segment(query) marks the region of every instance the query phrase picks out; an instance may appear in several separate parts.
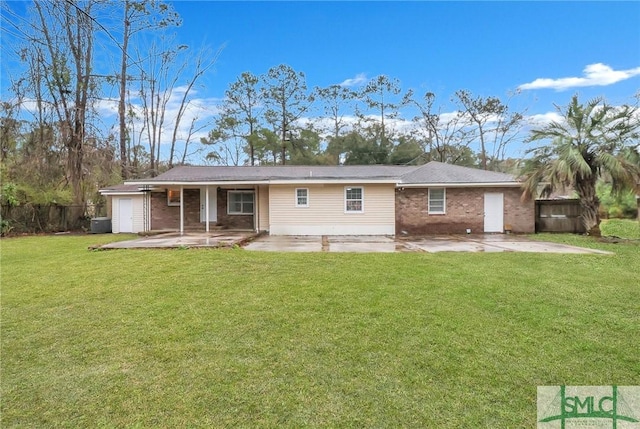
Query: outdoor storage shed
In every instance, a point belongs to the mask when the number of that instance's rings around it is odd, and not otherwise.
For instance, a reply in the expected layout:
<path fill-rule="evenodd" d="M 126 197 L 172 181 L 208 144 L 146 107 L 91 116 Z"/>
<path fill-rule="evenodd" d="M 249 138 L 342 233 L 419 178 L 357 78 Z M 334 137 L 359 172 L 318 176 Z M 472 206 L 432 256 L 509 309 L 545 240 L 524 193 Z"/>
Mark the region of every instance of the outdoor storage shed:
<path fill-rule="evenodd" d="M 145 219 L 149 219 L 148 206 L 145 202 L 145 193 L 138 190 L 138 186 L 120 185 L 99 191 L 108 198 L 108 216 L 112 221 L 112 233 L 138 233 L 146 230 L 145 225 Z"/>

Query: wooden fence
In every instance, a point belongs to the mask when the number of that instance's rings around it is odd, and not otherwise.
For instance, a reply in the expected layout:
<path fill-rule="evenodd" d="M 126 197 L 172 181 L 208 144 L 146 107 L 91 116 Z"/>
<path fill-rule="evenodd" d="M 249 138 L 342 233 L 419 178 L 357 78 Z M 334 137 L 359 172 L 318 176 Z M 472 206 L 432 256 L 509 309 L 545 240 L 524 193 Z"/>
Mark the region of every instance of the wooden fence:
<path fill-rule="evenodd" d="M 585 233 L 586 231 L 580 217 L 581 211 L 579 200 L 575 199 L 563 199 L 559 200 L 536 200 L 536 217 L 535 226 L 536 232 L 555 232 L 578 233 Z"/>
<path fill-rule="evenodd" d="M 106 206 L 99 204 L 75 205 L 68 206 L 51 204 L 52 205 L 27 204 L 23 204 L 15 207 L 3 205 L 0 208 L 1 219 L 8 224 L 8 230 L 4 232 L 15 233 L 32 233 L 89 230 L 91 226 L 91 218 L 105 216 L 106 212 Z"/>

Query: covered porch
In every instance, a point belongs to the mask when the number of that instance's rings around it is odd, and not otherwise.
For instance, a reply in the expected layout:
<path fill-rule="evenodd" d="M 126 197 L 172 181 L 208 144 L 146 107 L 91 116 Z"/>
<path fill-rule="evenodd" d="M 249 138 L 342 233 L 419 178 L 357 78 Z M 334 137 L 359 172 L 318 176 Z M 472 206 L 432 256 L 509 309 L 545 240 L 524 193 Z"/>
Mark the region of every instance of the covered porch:
<path fill-rule="evenodd" d="M 207 232 L 219 230 L 229 230 L 258 232 L 268 230 L 268 189 L 266 185 L 253 184 L 231 185 L 223 183 L 213 183 L 197 185 L 170 185 L 152 188 L 150 193 L 151 217 L 151 231 L 177 230 L 181 236 L 190 231 L 200 231 Z"/>

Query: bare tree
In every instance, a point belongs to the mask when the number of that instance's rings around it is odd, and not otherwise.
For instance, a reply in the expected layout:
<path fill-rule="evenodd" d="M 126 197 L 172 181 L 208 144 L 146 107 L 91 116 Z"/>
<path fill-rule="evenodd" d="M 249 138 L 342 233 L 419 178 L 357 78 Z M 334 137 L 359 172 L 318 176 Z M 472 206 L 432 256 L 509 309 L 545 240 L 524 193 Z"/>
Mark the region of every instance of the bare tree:
<path fill-rule="evenodd" d="M 203 49 L 195 56 L 188 54 L 188 48 L 185 44 L 170 48 L 171 44 L 163 38 L 158 42 L 154 41 L 144 56 L 139 49 L 136 54 L 143 69 L 139 92 L 140 111 L 150 156 L 150 171 L 152 176 L 158 175 L 161 158 L 161 147 L 165 142 L 169 144 L 169 154 L 166 165 L 171 168 L 175 160 L 177 152 L 176 143 L 184 138 L 180 134 L 182 127 L 182 122 L 192 105 L 191 96 L 198 80 L 209 70 L 213 67 L 221 51 L 211 54 L 208 49 Z M 179 85 L 188 70 L 191 74 L 187 79 L 184 85 Z M 193 122 L 191 132 L 204 126 Z M 191 137 L 187 130 L 187 138 Z"/>
<path fill-rule="evenodd" d="M 40 66 L 34 70 L 40 75 L 33 79 L 44 79 L 45 83 L 42 87 L 51 101 L 58 121 L 61 136 L 66 153 L 67 177 L 71 185 L 74 202 L 80 204 L 86 201 L 82 186 L 83 176 L 83 164 L 85 133 L 87 116 L 95 83 L 92 74 L 94 23 L 91 16 L 93 0 L 77 4 L 70 2 L 54 3 L 34 1 L 37 23 L 31 34 L 30 46 L 23 52 Z"/>
<path fill-rule="evenodd" d="M 480 154 L 482 169 L 488 170 L 488 160 L 503 157 L 507 144 L 514 139 L 520 129 L 523 115 L 519 113 L 510 114 L 508 106 L 497 97 L 474 97 L 468 90 L 460 90 L 455 93 L 455 99 L 463 109 L 464 114 L 469 118 L 470 122 L 475 128 L 473 138 L 480 142 Z M 490 149 L 487 147 L 491 144 Z"/>
<path fill-rule="evenodd" d="M 181 160 L 181 164 L 183 165 L 186 163 L 187 157 L 192 156 L 198 153 L 203 151 L 204 148 L 202 146 L 195 150 L 190 152 L 189 149 L 195 135 L 212 125 L 212 121 L 208 121 L 204 123 L 199 123 L 200 118 L 197 116 L 193 116 L 185 138 L 184 139 L 185 144 L 184 147 Z"/>
<path fill-rule="evenodd" d="M 207 49 L 203 49 L 194 57 L 193 64 L 193 72 L 187 83 L 182 95 L 174 123 L 171 141 L 170 153 L 168 161 L 169 168 L 173 167 L 173 161 L 178 133 L 183 117 L 189 106 L 189 97 L 193 87 L 201 76 L 213 67 L 217 60 L 222 48 L 220 48 L 215 54 L 211 54 Z M 189 129 L 189 135 L 187 139 L 187 146 L 190 139 L 191 134 L 196 126 L 194 121 L 198 118 L 194 118 Z M 186 155 L 186 146 L 185 148 L 183 162 Z"/>
<path fill-rule="evenodd" d="M 436 95 L 431 92 L 426 92 L 421 103 L 411 97 L 410 101 L 418 110 L 419 114 L 413 120 L 417 125 L 416 131 L 419 135 L 419 139 L 426 142 L 424 149 L 428 159 L 456 164 L 465 161 L 463 157 L 468 153 L 469 136 L 468 121 L 466 121 L 462 112 L 443 112 L 442 107 L 435 107 Z"/>
<path fill-rule="evenodd" d="M 141 114 L 146 134 L 150 158 L 150 170 L 151 176 L 155 176 L 159 173 L 160 151 L 162 142 L 168 104 L 172 96 L 174 89 L 182 71 L 186 67 L 186 63 L 180 64 L 176 70 L 174 66 L 179 52 L 187 47 L 183 45 L 173 48 L 169 48 L 154 41 L 147 52 L 148 56 L 142 54 L 139 49 L 136 54 L 141 63 L 146 59 L 146 63 L 140 81 L 139 95 L 141 106 Z"/>
<path fill-rule="evenodd" d="M 118 112 L 119 122 L 119 147 L 122 179 L 127 179 L 129 175 L 128 166 L 130 152 L 127 151 L 127 122 L 126 105 L 127 89 L 130 78 L 128 71 L 129 64 L 131 60 L 129 56 L 129 42 L 137 33 L 154 28 L 160 29 L 172 25 L 180 25 L 180 17 L 165 3 L 160 1 L 126 0 L 123 3 L 122 35 L 120 73 L 117 77 L 119 88 Z"/>

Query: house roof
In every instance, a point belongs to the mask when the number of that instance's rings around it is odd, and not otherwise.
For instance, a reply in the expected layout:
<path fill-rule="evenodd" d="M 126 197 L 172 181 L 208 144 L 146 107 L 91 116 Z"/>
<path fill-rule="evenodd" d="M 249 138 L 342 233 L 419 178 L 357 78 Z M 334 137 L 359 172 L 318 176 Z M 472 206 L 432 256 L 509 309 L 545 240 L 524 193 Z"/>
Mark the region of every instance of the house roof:
<path fill-rule="evenodd" d="M 390 179 L 398 179 L 404 174 L 419 167 L 369 165 L 367 166 L 238 166 L 184 166 L 176 167 L 154 178 L 144 180 L 145 183 L 170 182 L 241 181 L 297 180 L 320 179 L 377 179 L 381 180 Z"/>
<path fill-rule="evenodd" d="M 483 170 L 432 161 L 402 176 L 402 184 L 462 184 L 511 183 L 516 182 L 515 177 L 509 174 Z"/>
<path fill-rule="evenodd" d="M 109 186 L 105 188 L 101 188 L 99 192 L 105 195 L 116 194 L 136 194 L 141 192 L 139 185 L 125 184 L 115 185 Z"/>
<path fill-rule="evenodd" d="M 154 178 L 136 180 L 127 182 L 124 186 L 138 187 L 142 185 L 152 186 L 163 185 L 226 183 L 278 183 L 345 182 L 374 182 L 393 183 L 403 186 L 443 185 L 466 186 L 513 186 L 519 184 L 512 175 L 453 165 L 432 161 L 425 165 L 413 166 L 372 165 L 360 166 L 191 166 L 182 166 L 176 167 Z"/>

